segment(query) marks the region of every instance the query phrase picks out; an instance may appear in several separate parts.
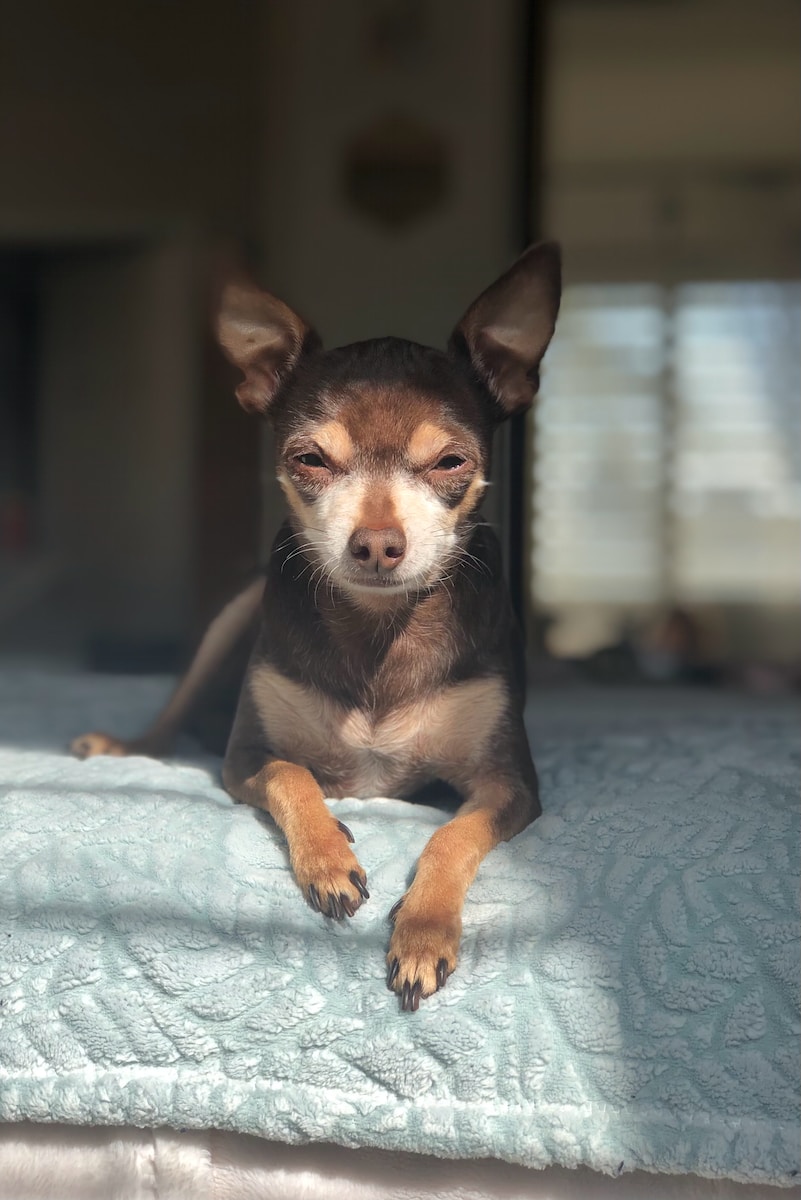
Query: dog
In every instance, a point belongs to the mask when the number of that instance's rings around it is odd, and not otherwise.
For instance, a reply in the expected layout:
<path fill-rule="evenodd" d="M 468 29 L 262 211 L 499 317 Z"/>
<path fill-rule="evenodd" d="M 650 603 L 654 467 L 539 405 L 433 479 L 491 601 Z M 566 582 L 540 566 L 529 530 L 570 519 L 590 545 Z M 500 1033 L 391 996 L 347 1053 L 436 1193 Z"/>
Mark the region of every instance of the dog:
<path fill-rule="evenodd" d="M 529 408 L 539 387 L 539 365 L 554 332 L 561 294 L 561 254 L 555 242 L 534 244 L 468 308 L 443 351 L 389 336 L 325 351 L 315 331 L 287 305 L 240 277 L 226 284 L 219 309 L 216 335 L 225 354 L 244 376 L 235 393 L 245 410 L 270 419 L 275 432 L 278 477 L 290 509 L 273 547 L 265 576 L 249 586 L 212 622 L 187 673 L 162 714 L 144 737 L 127 742 L 96 732 L 74 740 L 75 755 L 164 753 L 199 693 L 260 612 L 259 628 L 243 684 L 223 766 L 223 784 L 234 799 L 267 811 L 284 835 L 294 876 L 311 907 L 332 919 L 350 918 L 369 897 L 366 872 L 354 853 L 352 833 L 330 811 L 323 797 L 411 796 L 436 780 L 451 785 L 462 801 L 452 818 L 434 833 L 420 856 L 412 883 L 390 912 L 393 929 L 386 959 L 388 984 L 408 1012 L 443 986 L 457 964 L 464 898 L 483 858 L 501 841 L 514 837 L 540 814 L 538 782 L 523 723 L 525 676 L 523 649 L 504 581 L 499 543 L 479 512 L 489 470 L 493 432 L 500 422 Z"/>

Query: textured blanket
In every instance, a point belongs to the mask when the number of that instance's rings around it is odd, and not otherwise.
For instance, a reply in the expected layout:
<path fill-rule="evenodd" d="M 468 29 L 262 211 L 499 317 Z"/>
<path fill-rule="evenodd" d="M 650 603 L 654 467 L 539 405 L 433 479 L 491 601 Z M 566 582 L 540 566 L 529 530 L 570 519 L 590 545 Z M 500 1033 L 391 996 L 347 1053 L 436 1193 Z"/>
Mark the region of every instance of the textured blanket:
<path fill-rule="evenodd" d="M 58 748 L 69 734 L 99 723 L 125 732 L 157 703 L 163 685 L 6 671 L 0 700 L 0 1119 L 231 1129 L 291 1142 L 316 1140 L 419 1151 L 447 1157 L 492 1156 L 537 1167 L 553 1163 L 619 1173 L 639 1168 L 790 1185 L 799 1172 L 798 766 L 790 720 L 784 711 L 680 712 L 619 722 L 586 719 L 586 700 L 561 698 L 560 719 L 540 722 L 539 747 L 545 814 L 533 827 L 488 857 L 467 900 L 461 964 L 445 989 L 413 1014 L 402 1013 L 383 983 L 388 909 L 403 891 L 424 843 L 446 814 L 390 800 L 332 802 L 355 835 L 373 898 L 348 923 L 327 922 L 304 905 L 290 875 L 282 840 L 258 812 L 232 804 L 220 788 L 216 761 L 70 760 Z"/>

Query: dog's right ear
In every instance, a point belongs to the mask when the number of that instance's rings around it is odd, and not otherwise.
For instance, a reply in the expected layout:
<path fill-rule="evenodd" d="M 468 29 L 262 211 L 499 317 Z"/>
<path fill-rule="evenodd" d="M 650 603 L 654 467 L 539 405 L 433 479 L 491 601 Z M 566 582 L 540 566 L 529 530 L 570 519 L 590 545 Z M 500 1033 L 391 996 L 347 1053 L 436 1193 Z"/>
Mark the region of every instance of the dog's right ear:
<path fill-rule="evenodd" d="M 216 325 L 217 338 L 227 358 L 244 373 L 244 380 L 236 389 L 237 398 L 245 410 L 260 414 L 266 413 L 284 380 L 294 371 L 302 355 L 321 345 L 318 336 L 306 322 L 281 301 L 244 280 L 228 282 L 223 290 Z"/>

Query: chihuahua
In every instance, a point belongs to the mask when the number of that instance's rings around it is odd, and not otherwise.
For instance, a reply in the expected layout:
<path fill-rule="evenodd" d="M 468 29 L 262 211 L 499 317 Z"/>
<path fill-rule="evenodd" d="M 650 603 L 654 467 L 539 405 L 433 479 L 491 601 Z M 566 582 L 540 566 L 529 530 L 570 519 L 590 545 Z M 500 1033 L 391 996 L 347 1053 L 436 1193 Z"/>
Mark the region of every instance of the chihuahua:
<path fill-rule="evenodd" d="M 538 389 L 540 363 L 554 331 L 561 291 L 559 246 L 542 242 L 530 248 L 472 304 L 453 332 L 445 352 L 397 338 L 380 338 L 325 351 L 315 331 L 281 301 L 240 279 L 225 286 L 216 325 L 223 353 L 245 376 L 235 392 L 245 410 L 271 419 L 276 435 L 278 477 L 290 511 L 272 549 L 265 577 L 248 587 L 212 622 L 187 673 L 162 714 L 144 736 L 128 743 L 98 732 L 82 736 L 71 745 L 76 755 L 164 753 L 203 687 L 241 635 L 261 616 L 224 760 L 223 783 L 233 798 L 267 811 L 284 834 L 294 876 L 312 908 L 331 918 L 351 917 L 369 896 L 365 870 L 353 852 L 351 831 L 332 814 L 323 797 L 412 796 L 427 784 L 444 782 L 460 793 L 461 805 L 423 848 L 412 883 L 390 912 L 393 928 L 387 956 L 387 982 L 408 1012 L 443 986 L 457 963 L 465 896 L 482 860 L 499 841 L 512 838 L 540 814 L 538 783 L 523 724 L 525 677 L 523 651 L 502 573 L 499 543 L 478 513 L 489 469 L 493 431 L 500 422 L 529 408 Z"/>

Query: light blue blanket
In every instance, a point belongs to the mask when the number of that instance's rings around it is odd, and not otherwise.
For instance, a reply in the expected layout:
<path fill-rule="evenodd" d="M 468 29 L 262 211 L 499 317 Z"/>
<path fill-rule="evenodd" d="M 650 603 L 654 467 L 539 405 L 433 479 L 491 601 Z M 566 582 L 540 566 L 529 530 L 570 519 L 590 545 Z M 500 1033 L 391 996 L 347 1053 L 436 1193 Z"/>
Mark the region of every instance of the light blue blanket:
<path fill-rule="evenodd" d="M 444 991 L 407 1015 L 383 985 L 388 911 L 408 882 L 416 857 L 444 814 L 390 800 L 334 802 L 335 811 L 353 829 L 372 899 L 347 923 L 328 922 L 305 906 L 289 874 L 283 844 L 267 820 L 224 796 L 213 759 L 163 764 L 145 759 L 73 761 L 56 749 L 67 735 L 99 723 L 126 732 L 156 701 L 159 684 L 6 672 L 0 704 L 0 1120 L 218 1127 L 294 1142 L 317 1140 L 418 1151 L 449 1157 L 492 1156 L 537 1167 L 557 1163 L 619 1173 L 639 1168 L 789 1185 L 799 1171 L 798 767 L 787 715 L 744 711 L 624 723 L 617 731 L 561 701 L 562 723 L 543 721 L 539 753 L 546 813 L 532 828 L 488 857 L 468 898 L 460 966 Z"/>

